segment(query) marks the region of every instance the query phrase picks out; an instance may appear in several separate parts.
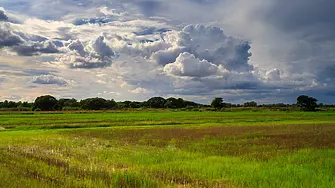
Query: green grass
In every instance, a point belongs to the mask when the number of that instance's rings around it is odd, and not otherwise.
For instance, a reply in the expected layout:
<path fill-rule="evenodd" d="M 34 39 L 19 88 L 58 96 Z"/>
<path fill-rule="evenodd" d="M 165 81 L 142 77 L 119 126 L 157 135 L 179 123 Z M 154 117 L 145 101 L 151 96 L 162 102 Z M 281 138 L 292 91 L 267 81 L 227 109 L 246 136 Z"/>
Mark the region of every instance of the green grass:
<path fill-rule="evenodd" d="M 263 112 L 138 112 L 124 113 L 120 112 L 92 113 L 52 113 L 23 114 L 17 113 L 0 115 L 0 127 L 4 128 L 0 133 L 0 187 L 326 187 L 335 187 L 335 117 L 333 113 L 320 112 L 316 113 L 288 112 L 275 112 L 265 111 Z"/>
<path fill-rule="evenodd" d="M 335 118 L 334 113 L 327 112 L 319 113 L 288 112 L 259 111 L 261 112 L 133 112 L 129 113 L 119 112 L 91 113 L 26 113 L 0 114 L 0 127 L 11 129 L 48 129 L 71 128 L 105 127 L 123 126 L 164 126 L 169 125 L 178 126 L 220 126 L 224 125 L 243 126 L 264 125 L 303 124 L 323 124 L 335 122 Z"/>

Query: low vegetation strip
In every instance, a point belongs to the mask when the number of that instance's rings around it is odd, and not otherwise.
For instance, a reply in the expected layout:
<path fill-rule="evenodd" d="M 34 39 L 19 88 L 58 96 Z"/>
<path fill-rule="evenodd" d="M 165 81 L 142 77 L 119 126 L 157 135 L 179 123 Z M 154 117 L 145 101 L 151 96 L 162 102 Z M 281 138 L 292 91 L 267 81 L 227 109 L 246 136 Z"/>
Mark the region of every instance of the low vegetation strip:
<path fill-rule="evenodd" d="M 0 115 L 0 127 L 8 129 L 51 129 L 74 128 L 105 127 L 112 127 L 119 126 L 123 127 L 128 126 L 204 126 L 256 126 L 260 125 L 264 126 L 275 125 L 310 124 L 330 124 L 335 122 L 335 118 L 334 113 L 330 112 L 274 112 L 270 111 L 250 112 L 176 112 L 167 111 L 157 112 L 145 112 L 114 112 L 96 113 L 92 112 L 82 113 L 54 113 L 10 114 L 4 114 Z"/>
<path fill-rule="evenodd" d="M 186 187 L 335 187 L 334 173 L 335 169 L 335 119 L 332 113 L 320 112 L 313 112 L 309 113 L 299 112 L 288 113 L 284 112 L 137 112 L 133 113 L 35 114 L 2 114 L 0 125 L 7 129 L 0 131 L 0 187 Z"/>

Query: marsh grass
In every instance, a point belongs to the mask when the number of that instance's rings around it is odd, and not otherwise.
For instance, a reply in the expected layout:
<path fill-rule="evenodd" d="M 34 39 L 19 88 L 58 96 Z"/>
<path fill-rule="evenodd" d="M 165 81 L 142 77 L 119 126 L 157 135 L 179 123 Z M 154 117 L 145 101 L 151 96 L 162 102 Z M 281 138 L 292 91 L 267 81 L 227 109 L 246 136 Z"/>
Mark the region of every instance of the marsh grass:
<path fill-rule="evenodd" d="M 133 112 L 129 113 L 123 112 L 86 113 L 26 113 L 0 114 L 0 126 L 7 129 L 13 129 L 17 130 L 22 129 L 51 129 L 74 128 L 102 127 L 129 126 L 168 126 L 220 126 L 224 125 L 243 126 L 271 125 L 310 124 L 320 124 L 333 123 L 335 120 L 335 116 L 331 112 L 314 113 L 292 112 L 283 112 L 262 111 L 258 112 Z"/>
<path fill-rule="evenodd" d="M 194 113 L 184 112 L 136 112 L 132 113 L 50 114 L 0 114 L 2 127 L 13 127 L 0 132 L 0 187 L 326 187 L 335 187 L 335 124 L 334 117 L 328 113 L 240 112 L 236 113 L 198 112 Z M 81 122 L 85 125 L 77 126 Z"/>

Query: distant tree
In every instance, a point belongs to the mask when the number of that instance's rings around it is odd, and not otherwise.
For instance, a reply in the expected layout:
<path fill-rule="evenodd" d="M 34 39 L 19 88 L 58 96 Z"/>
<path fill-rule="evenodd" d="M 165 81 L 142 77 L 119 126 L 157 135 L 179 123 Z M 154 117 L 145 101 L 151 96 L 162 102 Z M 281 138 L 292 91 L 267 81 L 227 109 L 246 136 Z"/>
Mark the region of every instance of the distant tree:
<path fill-rule="evenodd" d="M 3 103 L 3 108 L 9 108 L 9 104 L 8 100 L 5 100 Z"/>
<path fill-rule="evenodd" d="M 126 101 L 122 102 L 118 102 L 117 104 L 119 109 L 120 108 L 140 108 L 144 106 L 144 103 L 143 102 L 129 101 Z"/>
<path fill-rule="evenodd" d="M 80 105 L 80 104 L 76 99 L 72 98 L 73 99 L 70 99 L 66 101 L 65 100 L 64 106 L 67 107 L 79 107 Z"/>
<path fill-rule="evenodd" d="M 204 105 L 195 102 L 189 101 L 184 100 L 184 106 L 187 107 L 200 107 Z"/>
<path fill-rule="evenodd" d="M 106 106 L 107 100 L 106 100 L 102 98 L 93 98 L 89 100 L 87 106 L 89 110 L 100 110 L 106 108 Z"/>
<path fill-rule="evenodd" d="M 109 109 L 113 109 L 117 107 L 118 105 L 113 99 L 111 100 L 107 100 L 102 98 L 98 98 L 99 97 L 95 98 L 91 98 L 85 99 L 80 101 L 80 107 L 85 110 L 96 110 Z M 76 106 L 68 106 L 71 107 L 78 107 Z M 72 104 L 74 104 L 73 102 Z"/>
<path fill-rule="evenodd" d="M 8 104 L 8 108 L 16 108 L 18 106 L 16 102 L 12 101 L 9 101 Z"/>
<path fill-rule="evenodd" d="M 250 101 L 252 102 L 248 102 L 244 103 L 244 106 L 247 107 L 257 107 L 257 103 L 254 101 Z"/>
<path fill-rule="evenodd" d="M 222 108 L 232 108 L 233 105 L 230 103 L 222 103 Z"/>
<path fill-rule="evenodd" d="M 88 103 L 90 99 L 90 98 L 82 100 L 78 103 L 80 104 L 80 108 L 86 110 L 88 110 Z"/>
<path fill-rule="evenodd" d="M 112 99 L 113 100 L 106 100 L 105 104 L 105 108 L 108 109 L 112 109 L 117 108 L 118 104 Z"/>
<path fill-rule="evenodd" d="M 154 97 L 150 99 L 147 102 L 148 107 L 153 108 L 164 108 L 166 101 L 164 98 L 160 97 Z"/>
<path fill-rule="evenodd" d="M 66 107 L 80 107 L 80 103 L 78 103 L 76 99 L 72 98 L 72 99 L 61 98 L 60 100 L 59 98 L 57 105 L 56 104 L 57 108 L 59 108 L 61 110 Z"/>
<path fill-rule="evenodd" d="M 180 98 L 178 99 L 172 97 L 167 99 L 166 100 L 165 107 L 168 108 L 182 108 L 186 107 L 184 100 Z"/>
<path fill-rule="evenodd" d="M 118 104 L 118 108 L 131 108 L 132 104 L 132 101 L 124 101 L 122 102 L 118 102 L 117 106 Z"/>
<path fill-rule="evenodd" d="M 69 99 L 62 98 L 58 100 L 58 105 L 62 106 L 63 108 L 65 106 L 65 102 L 69 100 L 71 99 Z"/>
<path fill-rule="evenodd" d="M 306 96 L 307 95 L 302 95 L 297 98 L 297 106 L 303 111 L 316 111 L 317 106 L 318 108 L 317 102 L 318 100 L 312 97 Z"/>
<path fill-rule="evenodd" d="M 223 99 L 221 98 L 214 98 L 212 102 L 211 101 L 211 106 L 214 108 L 219 109 L 223 107 Z"/>
<path fill-rule="evenodd" d="M 33 107 L 33 103 L 24 102 L 20 105 L 23 107 L 32 108 Z"/>
<path fill-rule="evenodd" d="M 145 106 L 143 104 L 145 103 L 139 102 L 133 101 L 133 103 L 132 101 L 130 105 L 132 109 L 133 108 L 140 108 Z"/>
<path fill-rule="evenodd" d="M 50 95 L 47 95 L 43 96 L 37 97 L 34 103 L 34 109 L 38 109 L 37 108 L 43 111 L 55 110 L 55 106 L 57 105 L 57 99 L 54 97 Z"/>

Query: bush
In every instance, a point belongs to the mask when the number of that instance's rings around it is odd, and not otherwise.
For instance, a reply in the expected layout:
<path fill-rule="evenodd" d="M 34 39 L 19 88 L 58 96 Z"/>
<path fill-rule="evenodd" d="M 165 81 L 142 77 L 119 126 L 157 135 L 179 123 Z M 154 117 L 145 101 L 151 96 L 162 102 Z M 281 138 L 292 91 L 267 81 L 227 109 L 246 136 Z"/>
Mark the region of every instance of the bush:
<path fill-rule="evenodd" d="M 35 108 L 34 111 L 43 111 L 39 108 Z"/>
<path fill-rule="evenodd" d="M 63 107 L 62 110 L 65 111 L 74 111 L 81 110 L 81 108 L 79 107 L 70 107 L 66 106 L 68 107 Z"/>

